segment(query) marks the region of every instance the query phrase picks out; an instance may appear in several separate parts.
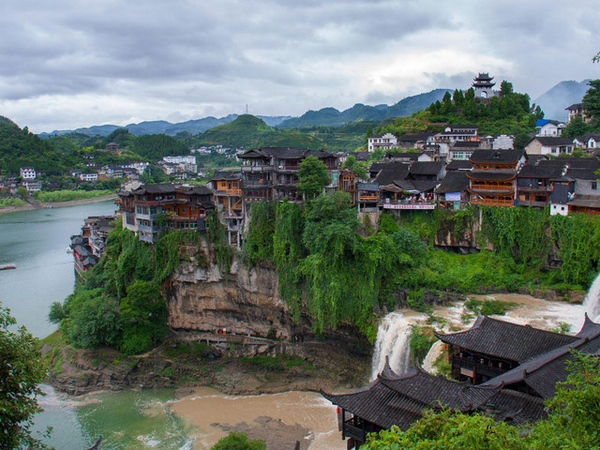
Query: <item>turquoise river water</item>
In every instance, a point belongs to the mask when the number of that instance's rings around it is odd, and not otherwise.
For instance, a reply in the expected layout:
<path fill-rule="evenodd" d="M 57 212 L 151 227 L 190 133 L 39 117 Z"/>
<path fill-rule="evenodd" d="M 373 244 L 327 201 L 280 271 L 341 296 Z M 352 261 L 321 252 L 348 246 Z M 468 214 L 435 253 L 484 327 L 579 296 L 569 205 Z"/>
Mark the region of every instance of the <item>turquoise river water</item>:
<path fill-rule="evenodd" d="M 62 301 L 72 292 L 74 280 L 73 259 L 67 251 L 71 235 L 78 234 L 85 218 L 91 215 L 102 215 L 114 213 L 115 206 L 111 201 L 77 206 L 0 214 L 0 264 L 15 264 L 18 269 L 0 271 L 0 300 L 4 307 L 8 307 L 20 325 L 24 325 L 35 336 L 44 337 L 54 331 L 55 327 L 46 320 L 50 304 L 55 301 Z M 35 417 L 35 429 L 40 431 L 49 426 L 53 428 L 51 438 L 45 440 L 57 449 L 66 450 L 80 450 L 91 445 L 99 435 L 105 437 L 101 449 L 134 449 L 141 448 L 182 449 L 193 447 L 186 426 L 168 410 L 168 405 L 174 398 L 170 390 L 97 394 L 80 399 L 73 399 L 56 394 L 50 386 L 42 386 L 48 394 L 38 400 L 44 411 Z"/>

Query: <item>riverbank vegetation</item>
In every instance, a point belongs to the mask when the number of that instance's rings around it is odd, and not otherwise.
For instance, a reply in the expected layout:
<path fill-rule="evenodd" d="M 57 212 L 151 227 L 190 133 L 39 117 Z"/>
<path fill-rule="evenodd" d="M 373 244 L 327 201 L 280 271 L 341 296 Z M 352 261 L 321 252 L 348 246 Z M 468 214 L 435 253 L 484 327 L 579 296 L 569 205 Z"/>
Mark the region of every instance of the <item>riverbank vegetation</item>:
<path fill-rule="evenodd" d="M 96 266 L 77 282 L 73 293 L 65 300 L 64 304 L 54 303 L 50 309 L 49 318 L 51 322 L 59 324 L 64 339 L 77 347 L 94 348 L 103 345 L 118 348 L 123 354 L 133 354 L 143 352 L 164 338 L 167 331 L 166 301 L 160 290 L 162 284 L 180 264 L 184 246 L 191 245 L 195 248 L 200 247 L 200 234 L 193 232 L 166 232 L 153 246 L 142 242 L 131 232 L 123 229 L 119 223 L 109 234 L 106 253 Z M 199 264 L 205 264 L 206 260 L 201 251 L 196 257 Z"/>
<path fill-rule="evenodd" d="M 43 449 L 47 447 L 39 441 L 40 436 L 34 436 L 32 429 L 34 415 L 43 410 L 38 405 L 37 396 L 41 394 L 39 383 L 44 381 L 46 374 L 46 369 L 41 359 L 41 355 L 38 349 L 38 341 L 23 327 L 16 329 L 16 321 L 10 314 L 9 310 L 2 307 L 0 302 L 0 449 L 28 448 Z M 45 436 L 50 432 L 46 431 Z"/>
<path fill-rule="evenodd" d="M 61 202 L 79 200 L 86 200 L 109 195 L 115 193 L 111 190 L 93 190 L 89 191 L 83 190 L 58 190 L 56 191 L 35 192 L 33 196 L 36 200 L 46 203 L 55 202 Z"/>

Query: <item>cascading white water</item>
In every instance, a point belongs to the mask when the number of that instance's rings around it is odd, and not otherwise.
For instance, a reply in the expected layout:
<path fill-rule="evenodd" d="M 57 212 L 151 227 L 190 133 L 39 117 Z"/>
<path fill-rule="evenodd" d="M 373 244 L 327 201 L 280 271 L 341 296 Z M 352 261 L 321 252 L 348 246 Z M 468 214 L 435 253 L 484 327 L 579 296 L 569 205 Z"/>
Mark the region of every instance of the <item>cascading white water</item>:
<path fill-rule="evenodd" d="M 433 366 L 434 363 L 442 353 L 444 349 L 445 344 L 441 341 L 437 340 L 439 341 L 434 342 L 428 353 L 423 361 L 422 366 L 424 370 L 428 372 L 433 374 L 437 373 L 437 368 Z"/>
<path fill-rule="evenodd" d="M 402 374 L 409 370 L 410 362 L 410 351 L 409 342 L 413 323 L 405 317 L 402 313 L 396 312 L 392 312 L 383 318 L 379 325 L 373 356 L 371 380 L 374 380 L 383 369 L 385 364 L 386 356 L 388 357 L 390 366 L 397 374 Z"/>
<path fill-rule="evenodd" d="M 590 287 L 586 296 L 583 303 L 583 306 L 588 315 L 593 321 L 598 322 L 600 319 L 600 273 L 595 279 Z"/>

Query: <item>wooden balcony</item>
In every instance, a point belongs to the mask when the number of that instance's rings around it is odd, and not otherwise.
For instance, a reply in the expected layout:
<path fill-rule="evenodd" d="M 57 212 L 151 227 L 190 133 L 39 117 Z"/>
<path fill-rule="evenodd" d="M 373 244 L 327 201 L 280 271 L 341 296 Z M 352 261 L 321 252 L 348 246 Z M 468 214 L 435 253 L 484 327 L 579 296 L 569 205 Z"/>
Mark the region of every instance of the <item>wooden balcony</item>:
<path fill-rule="evenodd" d="M 218 196 L 241 196 L 243 191 L 239 188 L 235 189 L 215 190 L 215 195 Z"/>

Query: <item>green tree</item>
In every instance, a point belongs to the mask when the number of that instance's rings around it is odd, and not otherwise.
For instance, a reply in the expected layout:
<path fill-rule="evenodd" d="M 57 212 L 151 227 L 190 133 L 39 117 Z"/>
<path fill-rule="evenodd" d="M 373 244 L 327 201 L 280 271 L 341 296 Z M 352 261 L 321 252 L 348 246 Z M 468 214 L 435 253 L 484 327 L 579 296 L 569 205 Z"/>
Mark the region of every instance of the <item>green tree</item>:
<path fill-rule="evenodd" d="M 569 121 L 564 129 L 562 134 L 564 137 L 573 138 L 580 136 L 587 133 L 591 131 L 590 126 L 584 122 L 581 116 L 575 116 Z"/>
<path fill-rule="evenodd" d="M 368 141 L 368 140 L 374 133 L 371 125 L 369 125 L 367 131 L 366 130 L 365 141 L 365 145 L 367 145 Z"/>
<path fill-rule="evenodd" d="M 588 85 L 590 86 L 583 98 L 583 107 L 586 115 L 594 121 L 594 125 L 600 124 L 600 79 L 599 79 L 589 81 Z"/>
<path fill-rule="evenodd" d="M 453 94 L 452 98 L 454 103 L 457 108 L 462 108 L 465 98 L 464 100 L 464 95 L 462 90 L 456 89 Z"/>
<path fill-rule="evenodd" d="M 515 136 L 513 143 L 514 148 L 519 149 L 523 149 L 532 139 L 532 138 L 528 133 L 524 132 L 521 132 L 516 135 Z"/>
<path fill-rule="evenodd" d="M 351 170 L 359 179 L 363 180 L 367 179 L 367 171 L 365 167 L 361 163 L 357 161 L 356 157 L 353 155 L 348 155 L 341 168 L 346 168 Z"/>
<path fill-rule="evenodd" d="M 465 100 L 471 100 L 475 98 L 475 93 L 473 88 L 472 87 L 468 89 L 465 94 Z"/>
<path fill-rule="evenodd" d="M 210 450 L 265 450 L 266 448 L 264 441 L 260 440 L 252 440 L 250 441 L 245 433 L 236 433 L 234 432 L 219 440 Z"/>
<path fill-rule="evenodd" d="M 0 306 L 0 449 L 35 448 L 47 448 L 41 442 L 32 436 L 31 427 L 34 414 L 42 410 L 38 405 L 36 396 L 42 394 L 39 385 L 45 378 L 46 370 L 37 347 L 39 342 L 23 326 L 14 331 L 16 320 L 10 315 L 10 311 Z"/>
<path fill-rule="evenodd" d="M 298 182 L 297 186 L 298 192 L 307 198 L 313 198 L 320 194 L 330 181 L 328 174 L 326 165 L 319 159 L 313 156 L 308 156 L 299 164 L 300 168 L 298 172 Z"/>
<path fill-rule="evenodd" d="M 503 97 L 513 94 L 513 84 L 505 80 L 503 80 L 500 87 L 500 96 Z"/>

